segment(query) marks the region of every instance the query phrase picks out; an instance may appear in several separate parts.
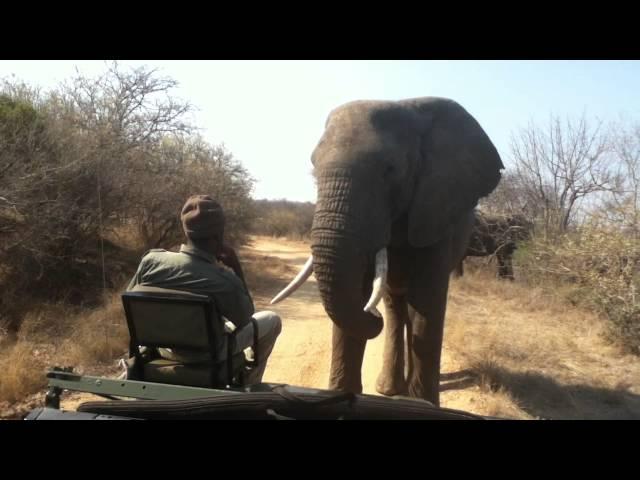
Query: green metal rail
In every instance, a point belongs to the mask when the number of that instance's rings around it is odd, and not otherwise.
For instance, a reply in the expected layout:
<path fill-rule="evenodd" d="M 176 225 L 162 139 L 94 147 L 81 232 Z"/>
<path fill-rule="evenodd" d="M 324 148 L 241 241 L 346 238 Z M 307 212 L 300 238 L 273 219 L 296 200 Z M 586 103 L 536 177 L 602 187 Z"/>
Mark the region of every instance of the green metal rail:
<path fill-rule="evenodd" d="M 114 379 L 81 375 L 74 373 L 68 369 L 61 369 L 55 368 L 47 373 L 49 390 L 46 397 L 46 406 L 53 408 L 59 408 L 59 397 L 63 390 L 87 392 L 106 397 L 120 397 L 151 400 L 179 400 L 201 398 L 223 395 L 238 394 L 238 390 L 225 390 L 173 385 L 139 381 Z"/>

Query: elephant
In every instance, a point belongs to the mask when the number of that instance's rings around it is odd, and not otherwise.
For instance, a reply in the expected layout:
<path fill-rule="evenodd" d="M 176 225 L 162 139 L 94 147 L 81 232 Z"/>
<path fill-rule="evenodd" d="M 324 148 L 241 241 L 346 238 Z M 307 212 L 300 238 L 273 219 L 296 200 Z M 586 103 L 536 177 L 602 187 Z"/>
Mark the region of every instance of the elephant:
<path fill-rule="evenodd" d="M 272 300 L 272 305 L 292 294 L 314 272 L 324 308 L 333 323 L 329 389 L 362 393 L 361 371 L 366 342 L 381 334 L 384 319 L 375 306 L 383 299 L 388 313 L 382 370 L 377 381 L 377 392 L 387 395 L 401 394 L 424 399 L 438 406 L 441 351 L 450 273 L 465 252 L 473 221 L 473 212 L 479 199 L 491 193 L 499 183 L 504 166 L 496 149 L 478 122 L 456 101 L 438 97 L 423 97 L 396 101 L 360 100 L 343 104 L 329 113 L 322 136 L 310 157 L 317 186 L 317 199 L 311 231 L 311 255 L 296 278 Z M 408 371 L 405 375 L 405 328 L 407 332 Z"/>
<path fill-rule="evenodd" d="M 522 214 L 518 214 L 501 216 L 484 214 L 476 210 L 473 228 L 466 253 L 457 266 L 455 272 L 455 276 L 462 277 L 464 272 L 463 263 L 465 258 L 470 256 L 481 257 L 495 255 L 498 261 L 498 278 L 514 280 L 512 258 L 518 243 L 527 240 L 533 229 L 533 223 Z"/>

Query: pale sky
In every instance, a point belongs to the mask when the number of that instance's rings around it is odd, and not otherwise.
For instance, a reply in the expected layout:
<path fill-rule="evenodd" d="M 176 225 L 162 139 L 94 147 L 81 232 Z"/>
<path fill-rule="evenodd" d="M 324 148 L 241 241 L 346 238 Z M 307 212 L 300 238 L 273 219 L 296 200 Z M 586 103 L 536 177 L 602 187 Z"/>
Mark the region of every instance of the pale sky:
<path fill-rule="evenodd" d="M 315 201 L 316 193 L 311 174 L 310 155 L 321 135 L 327 115 L 334 108 L 345 102 L 361 99 L 398 99 L 425 96 L 441 96 L 456 100 L 479 121 L 498 149 L 508 167 L 509 140 L 512 131 L 527 124 L 530 119 L 543 124 L 551 113 L 575 118 L 584 111 L 591 117 L 614 121 L 622 113 L 640 120 L 640 61 L 275 61 L 119 61 L 122 66 L 147 65 L 178 81 L 179 85 L 173 94 L 195 105 L 194 122 L 211 143 L 223 143 L 257 180 L 254 198 L 284 198 L 300 201 Z M 31 85 L 49 88 L 73 75 L 75 66 L 84 74 L 95 75 L 107 69 L 103 61 L 31 61 L 0 61 L 0 78 L 13 75 Z"/>

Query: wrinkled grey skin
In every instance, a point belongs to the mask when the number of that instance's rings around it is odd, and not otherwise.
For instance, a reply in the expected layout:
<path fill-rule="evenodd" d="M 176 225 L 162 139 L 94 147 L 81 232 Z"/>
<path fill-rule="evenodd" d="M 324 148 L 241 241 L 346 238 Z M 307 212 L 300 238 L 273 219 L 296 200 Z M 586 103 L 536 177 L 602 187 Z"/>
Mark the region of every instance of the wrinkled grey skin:
<path fill-rule="evenodd" d="M 313 266 L 325 310 L 334 323 L 332 357 L 329 389 L 362 392 L 361 369 L 366 341 L 382 331 L 382 320 L 362 310 L 371 293 L 375 253 L 387 246 L 389 261 L 388 290 L 384 298 L 388 313 L 383 368 L 378 380 L 378 391 L 385 394 L 407 394 L 439 404 L 440 360 L 449 275 L 464 253 L 473 222 L 473 210 L 480 198 L 489 194 L 497 185 L 504 167 L 495 148 L 476 120 L 459 105 L 447 99 L 429 97 L 399 101 L 357 101 L 340 106 L 329 114 L 324 133 L 312 155 L 318 191 L 312 230 Z M 408 375 L 404 371 L 404 328 L 408 331 Z"/>
<path fill-rule="evenodd" d="M 480 257 L 495 255 L 498 262 L 498 278 L 514 280 L 512 259 L 519 243 L 528 239 L 533 230 L 533 223 L 522 214 L 518 214 L 501 216 L 484 214 L 476 210 L 473 227 L 466 252 L 463 258 L 456 267 L 455 274 L 459 277 L 463 276 L 464 271 L 463 266 L 464 259 L 469 256 Z"/>

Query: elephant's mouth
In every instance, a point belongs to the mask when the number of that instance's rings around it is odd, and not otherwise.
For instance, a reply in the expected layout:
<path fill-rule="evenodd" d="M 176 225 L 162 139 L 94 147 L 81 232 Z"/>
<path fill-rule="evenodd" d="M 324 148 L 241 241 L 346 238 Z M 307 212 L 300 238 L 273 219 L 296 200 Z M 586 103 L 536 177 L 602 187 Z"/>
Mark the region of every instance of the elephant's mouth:
<path fill-rule="evenodd" d="M 367 266 L 364 272 L 364 279 L 362 287 L 363 299 L 368 299 L 365 304 L 363 310 L 364 311 L 381 318 L 382 316 L 377 307 L 384 294 L 387 285 L 388 263 L 387 249 L 386 247 L 379 250 L 371 261 L 367 261 Z M 303 267 L 293 280 L 271 300 L 270 305 L 278 303 L 291 295 L 305 283 L 313 272 L 313 255 L 310 255 Z"/>

